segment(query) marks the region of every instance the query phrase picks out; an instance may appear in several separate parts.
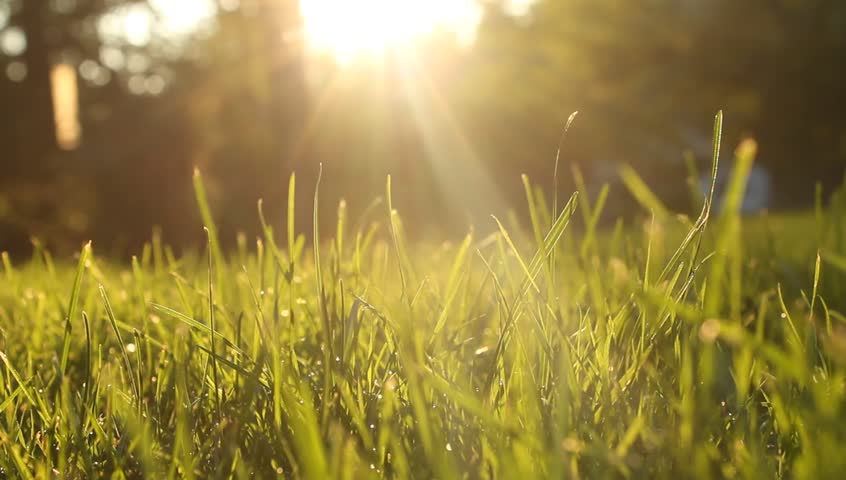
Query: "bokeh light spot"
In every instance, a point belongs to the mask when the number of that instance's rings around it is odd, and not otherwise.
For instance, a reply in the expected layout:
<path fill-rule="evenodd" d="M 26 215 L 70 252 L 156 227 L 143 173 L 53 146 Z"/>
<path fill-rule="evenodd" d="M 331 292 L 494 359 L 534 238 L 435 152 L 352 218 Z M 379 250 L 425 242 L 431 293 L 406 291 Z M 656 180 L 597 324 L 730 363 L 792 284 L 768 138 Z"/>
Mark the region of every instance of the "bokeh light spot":
<path fill-rule="evenodd" d="M 6 55 L 11 56 L 18 56 L 22 54 L 26 51 L 27 43 L 26 35 L 22 29 L 18 27 L 10 27 L 0 33 L 0 51 Z"/>

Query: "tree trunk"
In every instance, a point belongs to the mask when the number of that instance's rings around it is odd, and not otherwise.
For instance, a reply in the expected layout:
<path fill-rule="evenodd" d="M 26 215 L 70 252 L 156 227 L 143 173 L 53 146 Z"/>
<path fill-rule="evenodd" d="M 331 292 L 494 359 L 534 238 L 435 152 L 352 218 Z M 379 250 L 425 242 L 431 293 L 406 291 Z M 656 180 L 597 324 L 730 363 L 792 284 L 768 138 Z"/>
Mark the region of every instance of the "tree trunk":
<path fill-rule="evenodd" d="M 47 13 L 47 2 L 35 1 L 24 1 L 20 18 L 27 40 L 27 47 L 23 58 L 27 67 L 27 77 L 21 89 L 22 93 L 16 105 L 17 144 L 15 150 L 14 165 L 25 177 L 41 176 L 47 173 L 47 164 L 50 155 L 56 151 L 55 126 L 50 74 L 51 66 L 50 51 L 47 39 L 46 17 Z"/>

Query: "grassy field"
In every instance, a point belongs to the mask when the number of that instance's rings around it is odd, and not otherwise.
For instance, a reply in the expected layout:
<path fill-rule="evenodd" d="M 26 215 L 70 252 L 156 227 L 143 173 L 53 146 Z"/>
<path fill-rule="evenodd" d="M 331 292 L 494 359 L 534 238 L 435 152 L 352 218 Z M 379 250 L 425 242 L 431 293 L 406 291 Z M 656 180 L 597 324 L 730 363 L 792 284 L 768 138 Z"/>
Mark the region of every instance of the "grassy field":
<path fill-rule="evenodd" d="M 198 173 L 194 187 L 209 236 L 208 252 L 176 258 L 156 236 L 131 265 L 118 265 L 96 256 L 96 246 L 84 246 L 75 262 L 54 259 L 41 248 L 27 264 L 13 264 L 5 254 L 0 279 L 0 478 L 165 478 L 712 478 L 840 478 L 846 464 L 846 191 L 804 215 L 743 218 L 738 212 L 755 145 L 747 142 L 736 151 L 732 178 L 718 212 L 710 192 L 688 216 L 668 212 L 629 169 L 623 179 L 644 207 L 643 217 L 597 230 L 606 190 L 595 197 L 538 194 L 526 178 L 529 229 L 492 218 L 499 233 L 444 242 L 405 242 L 399 205 L 392 205 L 389 178 L 384 203 L 366 222 L 348 221 L 342 203 L 335 232 L 312 232 L 328 241 L 310 247 L 291 222 L 281 235 L 267 227 L 262 238 L 222 253 Z"/>

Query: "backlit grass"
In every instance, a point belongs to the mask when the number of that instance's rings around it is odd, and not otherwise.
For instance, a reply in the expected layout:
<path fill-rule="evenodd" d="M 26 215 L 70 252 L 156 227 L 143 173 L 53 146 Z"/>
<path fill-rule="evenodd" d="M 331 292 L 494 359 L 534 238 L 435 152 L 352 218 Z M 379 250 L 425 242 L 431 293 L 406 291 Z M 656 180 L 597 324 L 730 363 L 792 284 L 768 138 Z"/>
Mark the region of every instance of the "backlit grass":
<path fill-rule="evenodd" d="M 85 245 L 75 262 L 55 259 L 38 246 L 32 261 L 15 265 L 4 254 L 0 285 L 0 478 L 148 477 L 325 478 L 838 478 L 846 467 L 846 208 L 843 191 L 808 215 L 743 218 L 738 213 L 755 146 L 748 141 L 736 150 L 732 179 L 716 212 L 713 191 L 701 196 L 696 213 L 685 216 L 669 212 L 631 169 L 623 170 L 624 181 L 644 207 L 643 217 L 597 230 L 607 188 L 594 197 L 539 194 L 526 177 L 528 229 L 492 218 L 498 233 L 438 243 L 405 241 L 401 205 L 392 205 L 390 178 L 380 207 L 359 222 L 348 221 L 344 204 L 339 205 L 336 232 L 309 232 L 326 242 L 310 245 L 290 217 L 284 235 L 273 231 L 258 205 L 264 236 L 231 252 L 222 251 L 199 173 L 194 186 L 209 240 L 207 252 L 176 258 L 157 234 L 130 265 L 117 265 L 97 256 L 95 246 Z M 720 121 L 718 116 L 714 158 L 718 158 Z M 289 210 L 297 187 L 291 177 Z"/>

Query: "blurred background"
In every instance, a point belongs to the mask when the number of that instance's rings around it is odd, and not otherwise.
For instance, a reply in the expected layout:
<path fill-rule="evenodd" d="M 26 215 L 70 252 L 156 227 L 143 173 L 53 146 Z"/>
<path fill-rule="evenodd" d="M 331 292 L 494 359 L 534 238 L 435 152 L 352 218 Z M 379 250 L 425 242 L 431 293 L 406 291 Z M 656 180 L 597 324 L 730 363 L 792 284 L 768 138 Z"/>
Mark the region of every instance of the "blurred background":
<path fill-rule="evenodd" d="M 612 183 L 607 216 L 630 215 L 637 207 L 619 183 L 619 166 L 630 164 L 671 208 L 690 211 L 687 157 L 705 174 L 709 163 L 712 121 L 717 109 L 725 110 L 724 166 L 738 140 L 751 136 L 759 141 L 759 154 L 745 206 L 748 211 L 802 209 L 813 204 L 817 182 L 828 193 L 843 180 L 846 153 L 846 1 L 835 0 L 0 0 L 0 249 L 26 255 L 35 236 L 56 249 L 71 249 L 92 238 L 100 251 L 118 256 L 133 252 L 160 226 L 166 243 L 191 247 L 204 239 L 190 182 L 194 167 L 201 169 L 224 242 L 233 243 L 238 230 L 253 236 L 258 230 L 256 200 L 263 197 L 267 216 L 283 225 L 289 173 L 297 171 L 298 225 L 308 232 L 318 164 L 323 164 L 322 215 L 331 226 L 338 200 L 344 197 L 354 218 L 384 192 L 385 174 L 392 173 L 395 200 L 412 234 L 436 230 L 466 230 L 468 224 L 490 225 L 489 214 L 524 207 L 521 172 L 551 192 L 553 167 L 564 125 L 573 111 L 580 112 L 562 143 L 560 190 L 573 190 L 572 165 L 580 167 L 590 188 Z"/>

